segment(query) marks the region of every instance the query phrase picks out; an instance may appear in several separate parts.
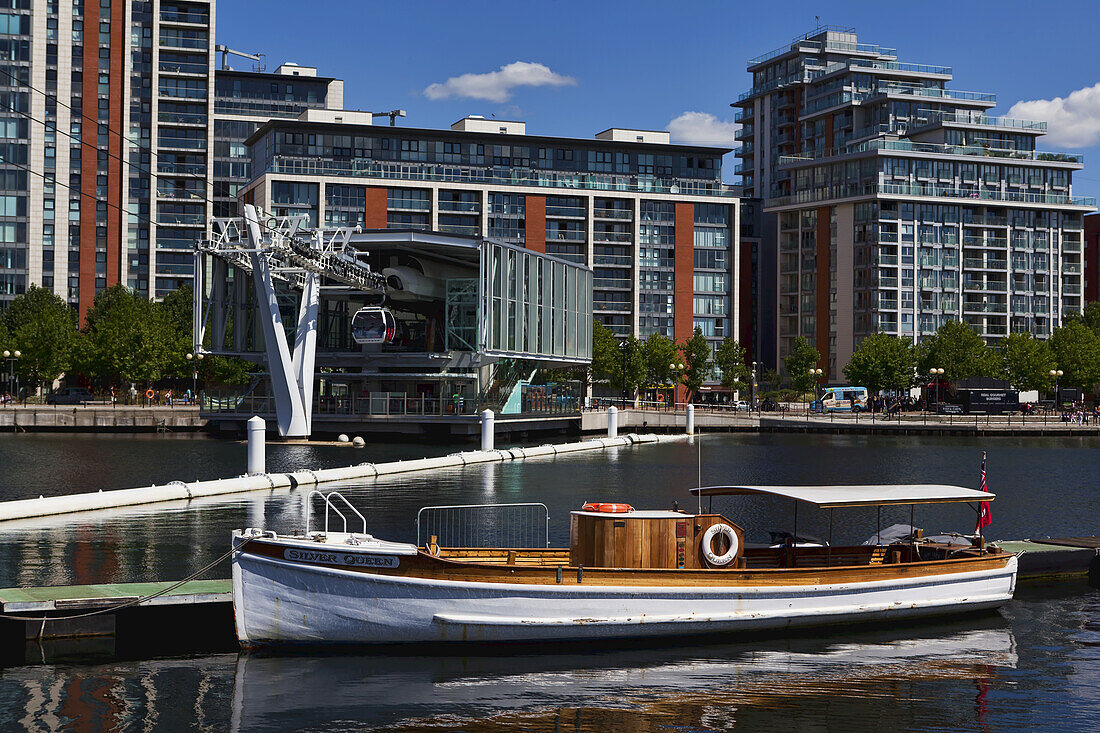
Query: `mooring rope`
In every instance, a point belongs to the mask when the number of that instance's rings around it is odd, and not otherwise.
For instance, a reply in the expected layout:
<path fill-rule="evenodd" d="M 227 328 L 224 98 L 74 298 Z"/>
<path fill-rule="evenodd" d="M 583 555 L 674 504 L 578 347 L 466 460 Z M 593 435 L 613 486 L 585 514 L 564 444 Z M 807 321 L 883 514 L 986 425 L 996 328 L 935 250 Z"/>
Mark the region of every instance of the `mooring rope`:
<path fill-rule="evenodd" d="M 240 545 L 234 547 L 187 577 L 151 594 L 137 598 L 128 600 L 115 605 L 77 614 L 58 616 L 25 616 L 9 614 L 0 614 L 0 619 L 34 622 L 41 621 L 41 625 L 37 638 L 41 638 L 47 621 L 79 619 L 104 614 L 111 613 L 146 602 L 166 594 L 195 579 L 238 551 L 251 541 L 252 537 L 244 537 Z"/>

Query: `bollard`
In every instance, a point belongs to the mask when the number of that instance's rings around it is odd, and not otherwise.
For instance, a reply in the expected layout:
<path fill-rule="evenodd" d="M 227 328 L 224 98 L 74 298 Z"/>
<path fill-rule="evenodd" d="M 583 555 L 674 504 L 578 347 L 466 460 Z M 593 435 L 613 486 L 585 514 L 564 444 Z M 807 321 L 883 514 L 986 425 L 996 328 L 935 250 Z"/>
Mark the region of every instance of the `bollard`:
<path fill-rule="evenodd" d="M 481 412 L 481 451 L 490 451 L 494 450 L 494 438 L 495 424 L 494 411 L 487 409 Z"/>
<path fill-rule="evenodd" d="M 685 432 L 689 435 L 694 435 L 695 429 L 695 408 L 693 404 L 688 404 L 686 407 L 686 411 Z"/>
<path fill-rule="evenodd" d="M 616 438 L 617 434 L 618 422 L 617 418 L 618 414 L 618 409 L 613 406 L 609 407 L 607 412 L 608 420 L 607 434 L 609 438 Z"/>
<path fill-rule="evenodd" d="M 266 447 L 265 443 L 266 437 L 266 421 L 258 416 L 254 416 L 247 421 L 247 474 L 252 475 L 266 473 L 265 453 Z"/>

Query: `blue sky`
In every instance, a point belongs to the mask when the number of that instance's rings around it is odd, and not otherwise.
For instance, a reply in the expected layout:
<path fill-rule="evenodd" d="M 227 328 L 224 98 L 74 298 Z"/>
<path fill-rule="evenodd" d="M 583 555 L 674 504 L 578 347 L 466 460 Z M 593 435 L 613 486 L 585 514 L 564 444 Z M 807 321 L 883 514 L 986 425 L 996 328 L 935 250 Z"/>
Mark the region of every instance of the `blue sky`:
<path fill-rule="evenodd" d="M 320 74 L 344 78 L 346 109 L 408 109 L 405 126 L 444 127 L 468 113 L 527 121 L 528 133 L 585 137 L 612 126 L 671 130 L 682 142 L 717 142 L 732 136 L 730 101 L 750 86 L 745 60 L 784 44 L 820 23 L 855 27 L 862 41 L 897 48 L 899 60 L 953 66 L 955 89 L 996 92 L 999 106 L 991 113 L 1005 115 L 1017 103 L 1016 115 L 1048 120 L 1051 134 L 1039 141 L 1041 149 L 1085 152 L 1087 167 L 1073 178 L 1077 195 L 1100 195 L 1100 57 L 1095 49 L 1100 32 L 1100 3 L 968 0 L 909 2 L 744 2 L 705 0 L 611 2 L 560 0 L 358 1 L 219 0 L 216 41 L 242 51 L 266 53 L 269 71 L 284 60 L 317 66 Z M 251 62 L 238 58 L 230 64 L 246 69 Z"/>

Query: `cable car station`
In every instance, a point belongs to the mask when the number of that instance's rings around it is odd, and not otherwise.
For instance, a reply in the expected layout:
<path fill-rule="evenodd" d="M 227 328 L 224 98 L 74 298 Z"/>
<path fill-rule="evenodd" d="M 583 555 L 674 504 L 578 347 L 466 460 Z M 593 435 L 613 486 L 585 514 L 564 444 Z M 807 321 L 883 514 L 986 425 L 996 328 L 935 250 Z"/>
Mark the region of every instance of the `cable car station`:
<path fill-rule="evenodd" d="M 579 418 L 583 396 L 580 381 L 539 379 L 539 370 L 584 366 L 591 361 L 592 271 L 583 265 L 487 238 L 413 230 L 368 230 L 346 227 L 308 228 L 306 215 L 273 216 L 248 203 L 241 218 L 213 218 L 210 237 L 196 247 L 195 353 L 243 358 L 258 365 L 250 385 L 207 394 L 201 413 L 217 428 L 238 431 L 252 414 L 275 420 L 281 437 L 304 437 L 317 432 L 435 433 L 456 436 L 477 434 L 479 411 L 494 409 L 501 432 L 564 428 Z"/>

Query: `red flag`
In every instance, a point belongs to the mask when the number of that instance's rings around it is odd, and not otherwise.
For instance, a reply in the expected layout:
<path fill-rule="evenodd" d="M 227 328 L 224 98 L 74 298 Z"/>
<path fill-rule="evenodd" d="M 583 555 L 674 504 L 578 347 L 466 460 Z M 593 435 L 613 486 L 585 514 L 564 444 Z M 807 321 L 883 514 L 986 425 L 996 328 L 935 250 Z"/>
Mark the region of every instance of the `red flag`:
<path fill-rule="evenodd" d="M 976 533 L 980 533 L 981 529 L 991 524 L 991 513 L 989 501 L 982 501 L 980 504 L 979 514 L 975 531 Z M 986 477 L 986 455 L 984 451 L 981 465 L 980 474 L 979 491 L 989 492 Z"/>

